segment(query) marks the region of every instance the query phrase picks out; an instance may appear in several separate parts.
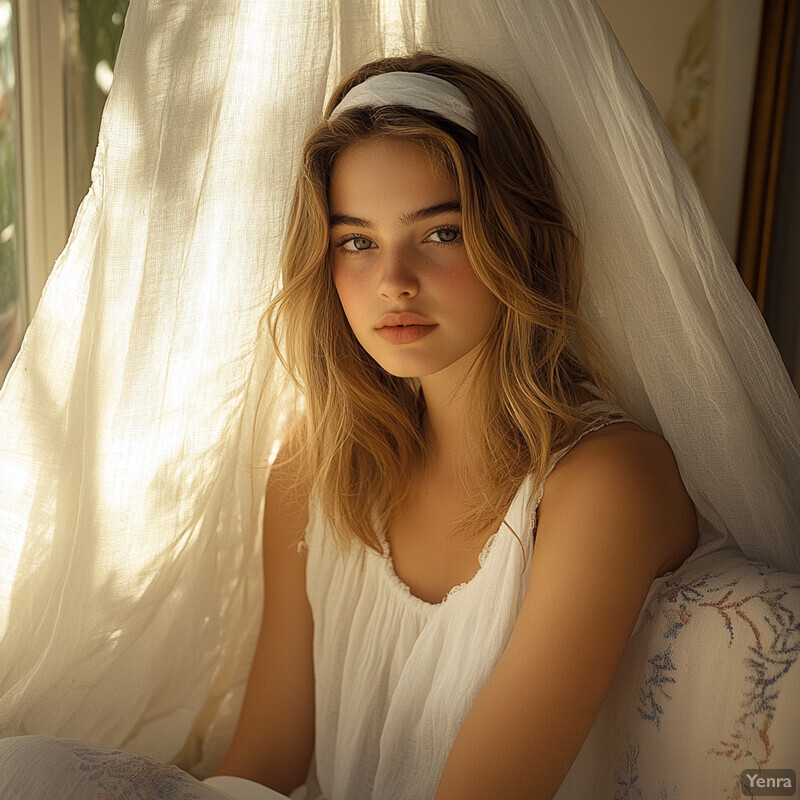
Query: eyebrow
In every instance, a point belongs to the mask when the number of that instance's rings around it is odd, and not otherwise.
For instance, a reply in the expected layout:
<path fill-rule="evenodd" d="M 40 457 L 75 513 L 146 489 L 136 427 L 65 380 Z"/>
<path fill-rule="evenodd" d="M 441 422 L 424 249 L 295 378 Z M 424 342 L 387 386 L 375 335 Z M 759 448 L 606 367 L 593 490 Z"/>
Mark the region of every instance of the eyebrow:
<path fill-rule="evenodd" d="M 435 205 L 402 214 L 400 218 L 400 223 L 406 225 L 433 217 L 446 212 L 461 212 L 461 205 L 459 200 L 450 200 Z M 344 214 L 332 214 L 329 219 L 329 224 L 331 228 L 344 225 L 367 228 L 374 228 L 374 223 L 368 220 Z"/>

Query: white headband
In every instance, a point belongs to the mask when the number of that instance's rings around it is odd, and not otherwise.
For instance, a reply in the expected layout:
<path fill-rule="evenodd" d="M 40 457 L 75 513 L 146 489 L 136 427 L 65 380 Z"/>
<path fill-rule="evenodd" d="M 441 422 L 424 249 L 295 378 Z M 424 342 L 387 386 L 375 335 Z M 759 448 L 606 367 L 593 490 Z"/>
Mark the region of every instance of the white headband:
<path fill-rule="evenodd" d="M 466 94 L 448 81 L 428 74 L 413 72 L 394 71 L 373 76 L 353 87 L 333 110 L 328 119 L 333 119 L 346 109 L 363 106 L 380 106 L 400 104 L 434 112 L 450 120 L 477 135 L 477 125 L 473 109 Z"/>

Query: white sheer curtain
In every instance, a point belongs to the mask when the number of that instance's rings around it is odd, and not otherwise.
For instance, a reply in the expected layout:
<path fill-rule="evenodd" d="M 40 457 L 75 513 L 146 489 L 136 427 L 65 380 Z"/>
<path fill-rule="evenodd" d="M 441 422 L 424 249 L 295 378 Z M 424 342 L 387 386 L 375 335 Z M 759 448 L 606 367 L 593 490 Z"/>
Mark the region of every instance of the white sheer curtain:
<path fill-rule="evenodd" d="M 363 61 L 420 46 L 443 51 L 494 71 L 520 93 L 555 157 L 587 243 L 586 311 L 620 369 L 631 414 L 669 439 L 697 508 L 721 540 L 732 534 L 745 554 L 800 573 L 800 404 L 760 314 L 737 275 L 684 162 L 592 0 L 328 0 L 132 0 L 103 120 L 92 182 L 0 398 L 0 735 L 39 733 L 102 741 L 202 772 L 221 757 L 235 724 L 260 619 L 261 577 L 258 515 L 265 470 L 257 471 L 251 496 L 251 433 L 259 389 L 274 360 L 267 343 L 256 339 L 257 323 L 273 285 L 284 217 L 303 136 L 321 114 L 329 91 L 343 73 Z M 281 433 L 283 399 L 269 386 L 257 455 L 264 456 Z"/>
<path fill-rule="evenodd" d="M 256 527 L 264 474 L 256 475 L 257 497 L 251 504 L 250 464 L 253 408 L 270 353 L 256 346 L 256 328 L 273 280 L 285 206 L 305 121 L 321 114 L 329 60 L 332 14 L 298 2 L 134 2 L 128 13 L 113 88 L 105 110 L 90 191 L 81 206 L 67 246 L 57 263 L 0 399 L 0 734 L 46 733 L 120 744 L 166 760 L 176 755 L 204 707 L 202 726 L 221 719 L 226 732 L 236 717 L 236 692 L 242 689 L 260 616 L 260 543 Z"/>

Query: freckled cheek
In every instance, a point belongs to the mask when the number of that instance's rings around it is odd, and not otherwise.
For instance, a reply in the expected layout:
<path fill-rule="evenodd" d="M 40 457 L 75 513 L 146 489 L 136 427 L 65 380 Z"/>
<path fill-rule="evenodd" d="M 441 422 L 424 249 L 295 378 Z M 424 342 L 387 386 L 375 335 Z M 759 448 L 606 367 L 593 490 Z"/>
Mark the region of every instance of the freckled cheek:
<path fill-rule="evenodd" d="M 481 318 L 492 316 L 498 302 L 488 289 L 474 272 L 471 266 L 467 263 L 440 271 L 435 279 L 437 296 L 448 298 L 453 306 L 458 308 L 466 315 L 476 315 Z"/>
<path fill-rule="evenodd" d="M 363 276 L 346 270 L 333 269 L 333 276 L 335 287 L 345 314 L 352 325 L 357 325 L 361 314 L 366 307 L 368 290 L 369 289 Z"/>

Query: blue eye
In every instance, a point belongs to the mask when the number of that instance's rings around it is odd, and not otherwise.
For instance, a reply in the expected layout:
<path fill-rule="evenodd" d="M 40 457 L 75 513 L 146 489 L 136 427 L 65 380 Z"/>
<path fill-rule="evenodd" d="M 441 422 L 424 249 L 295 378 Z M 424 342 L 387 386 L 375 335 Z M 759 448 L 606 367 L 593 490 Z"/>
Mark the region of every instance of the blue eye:
<path fill-rule="evenodd" d="M 459 243 L 459 240 L 461 236 L 461 228 L 457 226 L 445 226 L 434 231 L 431 235 L 435 235 L 439 237 L 439 241 L 433 241 L 432 243 L 442 246 L 443 245 L 450 245 Z"/>
<path fill-rule="evenodd" d="M 335 246 L 343 248 L 347 252 L 361 251 L 371 249 L 370 245 L 373 243 L 367 237 L 352 236 L 341 241 Z M 345 247 L 344 246 L 351 242 L 355 243 L 353 248 Z M 359 243 L 367 243 L 366 247 L 359 246 Z"/>

